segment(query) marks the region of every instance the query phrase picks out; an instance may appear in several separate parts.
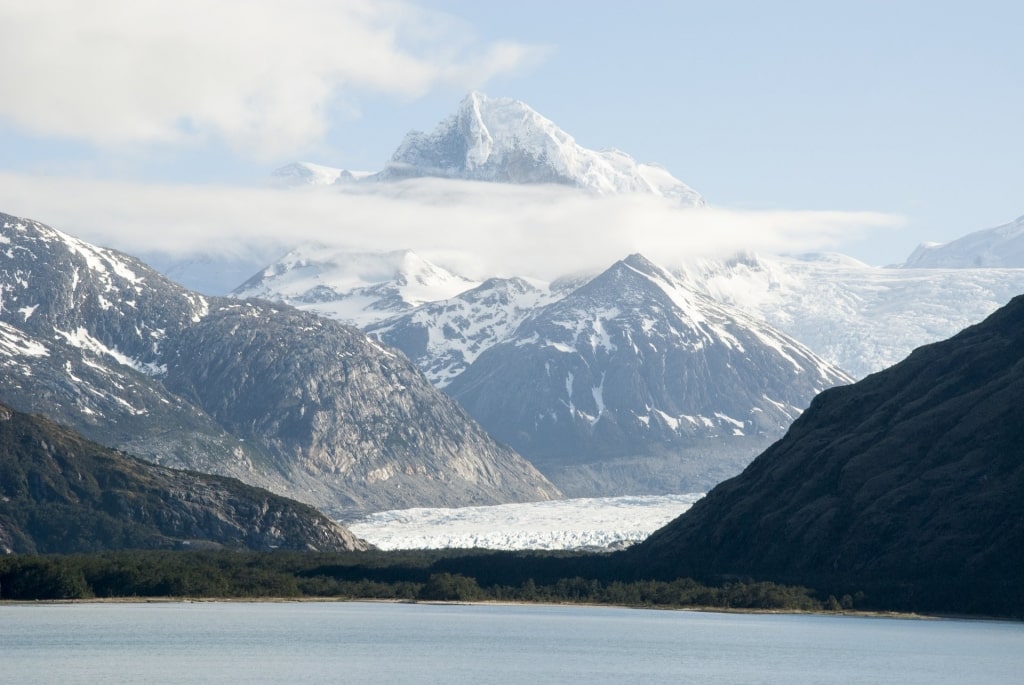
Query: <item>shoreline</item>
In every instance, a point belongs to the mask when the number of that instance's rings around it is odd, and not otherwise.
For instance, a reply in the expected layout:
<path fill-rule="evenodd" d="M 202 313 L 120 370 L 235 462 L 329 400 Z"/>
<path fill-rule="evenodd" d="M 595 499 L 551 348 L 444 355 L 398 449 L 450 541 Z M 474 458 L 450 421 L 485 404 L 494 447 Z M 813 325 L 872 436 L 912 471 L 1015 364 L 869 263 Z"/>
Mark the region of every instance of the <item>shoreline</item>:
<path fill-rule="evenodd" d="M 400 604 L 446 606 L 570 607 L 607 608 L 659 611 L 676 611 L 701 613 L 768 615 L 819 616 L 931 621 L 938 620 L 1021 622 L 1013 619 L 987 616 L 920 614 L 912 612 L 843 610 L 839 611 L 823 611 L 716 607 L 710 606 L 656 606 L 570 602 L 484 601 L 462 601 L 320 597 L 104 597 L 80 599 L 0 600 L 0 606 L 40 606 L 90 604 L 247 604 L 325 603 Z"/>

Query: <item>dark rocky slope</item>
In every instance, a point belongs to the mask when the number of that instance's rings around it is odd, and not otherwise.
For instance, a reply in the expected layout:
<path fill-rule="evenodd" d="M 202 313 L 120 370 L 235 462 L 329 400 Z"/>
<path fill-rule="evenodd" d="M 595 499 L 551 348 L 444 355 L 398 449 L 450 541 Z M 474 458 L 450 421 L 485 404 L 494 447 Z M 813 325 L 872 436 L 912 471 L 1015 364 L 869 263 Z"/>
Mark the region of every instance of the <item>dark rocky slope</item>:
<path fill-rule="evenodd" d="M 763 453 L 740 475 L 717 486 L 708 496 L 629 554 L 643 576 L 745 577 L 805 584 L 835 592 L 866 593 L 866 603 L 914 610 L 949 611 L 1024 616 L 1021 570 L 1024 566 L 1024 295 L 980 323 L 946 341 L 919 348 L 903 362 L 852 385 L 823 392 L 780 441 Z"/>
<path fill-rule="evenodd" d="M 23 553 L 68 553 L 120 549 L 204 548 L 209 547 L 335 551 L 366 550 L 367 544 L 311 507 L 228 478 L 174 470 L 143 462 L 92 442 L 41 417 L 20 413 L 0 404 L 0 554 Z"/>

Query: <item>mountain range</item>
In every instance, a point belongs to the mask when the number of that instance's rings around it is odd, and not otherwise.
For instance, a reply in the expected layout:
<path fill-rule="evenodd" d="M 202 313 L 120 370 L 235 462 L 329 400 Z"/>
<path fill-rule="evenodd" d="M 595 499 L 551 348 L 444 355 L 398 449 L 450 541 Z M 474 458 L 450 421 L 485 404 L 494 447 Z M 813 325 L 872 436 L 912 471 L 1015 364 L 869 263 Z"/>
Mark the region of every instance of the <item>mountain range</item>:
<path fill-rule="evenodd" d="M 773 441 L 819 389 L 874 373 L 898 361 L 916 347 L 944 338 L 991 313 L 1024 289 L 1024 268 L 991 268 L 993 259 L 981 262 L 986 268 L 936 268 L 941 262 L 912 257 L 903 268 L 874 268 L 839 254 L 773 256 L 741 253 L 726 259 L 693 259 L 680 264 L 650 265 L 669 289 L 609 287 L 597 301 L 585 294 L 613 277 L 606 270 L 545 283 L 519 277 L 491 278 L 455 294 L 437 297 L 444 288 L 458 288 L 459 276 L 402 252 L 404 264 L 383 252 L 376 259 L 390 269 L 358 270 L 351 265 L 369 259 L 365 253 L 350 257 L 323 248 L 305 247 L 268 267 L 233 293 L 237 296 L 260 296 L 347 321 L 404 352 L 436 386 L 458 399 L 488 431 L 529 458 L 568 495 L 586 496 L 704 489 L 736 469 Z M 511 183 L 552 182 L 556 168 L 577 170 L 555 181 L 602 193 L 636 192 L 636 185 L 587 181 L 587 174 L 563 160 L 594 159 L 593 152 L 575 150 L 572 138 L 522 103 L 473 93 L 430 134 L 410 133 L 384 171 L 359 177 L 370 183 L 428 176 Z M 711 347 L 682 354 L 680 330 L 693 325 L 669 318 L 670 339 L 651 340 L 651 322 L 663 315 L 657 299 L 665 294 L 713 308 L 744 331 L 769 331 L 754 342 L 745 337 L 742 359 L 707 360 Z M 965 255 L 985 244 L 991 253 L 1012 254 L 1015 224 L 947 245 L 945 254 L 960 254 L 958 266 L 969 266 Z M 810 354 L 821 357 L 809 363 L 805 355 L 795 367 L 803 369 L 831 367 L 818 385 L 796 385 L 786 400 L 779 393 L 786 384 L 777 359 Z M 332 175 L 322 167 L 299 168 L 291 176 L 320 184 Z M 781 357 L 745 353 L 770 339 L 783 351 Z M 697 376 L 681 362 L 661 368 L 672 357 L 705 367 Z M 625 321 L 624 311 L 645 312 L 652 308 L 658 313 Z M 634 339 L 664 352 L 638 354 Z M 671 400 L 672 390 L 652 391 L 658 385 L 688 389 Z M 607 345 L 613 331 L 630 343 Z"/>
<path fill-rule="evenodd" d="M 787 256 L 740 253 L 726 259 L 695 259 L 682 263 L 660 265 L 692 289 L 767 323 L 807 346 L 822 358 L 858 379 L 896 363 L 918 346 L 942 339 L 983 318 L 1024 290 L 1024 267 L 874 267 L 837 253 L 817 253 Z M 550 284 L 517 277 L 489 279 L 475 290 L 476 282 L 406 252 L 376 254 L 379 265 L 392 264 L 392 269 L 360 270 L 342 265 L 372 258 L 365 251 L 346 259 L 344 250 L 309 245 L 270 265 L 231 294 L 241 297 L 256 296 L 285 303 L 357 325 L 372 334 L 401 325 L 406 313 L 424 322 L 436 316 L 451 320 L 458 318 L 455 309 L 482 309 L 480 302 L 470 306 L 467 301 L 496 296 L 490 321 L 481 321 L 474 342 L 463 342 L 460 349 L 440 349 L 438 345 L 457 347 L 456 341 L 431 339 L 432 359 L 412 356 L 433 381 L 444 384 L 451 379 L 453 367 L 465 353 L 478 354 L 491 338 L 490 328 L 515 325 L 532 310 L 598 273 L 559 279 Z M 400 254 L 419 267 L 408 268 L 389 255 Z M 301 268 L 293 268 L 297 255 L 301 255 Z M 508 287 L 512 290 L 500 296 L 496 291 Z M 451 293 L 463 284 L 465 292 Z"/>
<path fill-rule="evenodd" d="M 822 358 L 857 379 L 894 364 L 919 346 L 942 339 L 983 318 L 1024 290 L 1024 268 L 996 267 L 933 268 L 915 267 L 874 267 L 837 253 L 817 253 L 787 256 L 740 253 L 725 259 L 694 259 L 684 263 L 660 265 L 689 288 L 767 323 L 807 346 Z M 427 328 L 434 317 L 448 327 L 445 338 L 431 337 L 429 357 L 411 340 L 400 345 L 436 384 L 445 385 L 468 358 L 476 356 L 504 330 L 521 322 L 530 312 L 598 274 L 594 273 L 561 278 L 551 283 L 517 277 L 488 279 L 474 289 L 475 282 L 406 252 L 377 253 L 376 262 L 391 269 L 361 270 L 344 266 L 372 258 L 366 253 L 354 252 L 349 260 L 345 250 L 308 245 L 270 265 L 231 294 L 238 297 L 255 296 L 282 302 L 357 325 L 374 335 L 405 325 L 410 315 Z M 408 269 L 390 255 L 399 254 L 420 267 Z M 474 313 L 486 309 L 489 315 L 470 325 Z M 467 285 L 463 293 L 447 295 L 461 284 Z M 453 339 L 454 330 L 463 330 L 461 343 Z M 301 268 L 293 268 L 296 255 L 301 255 Z M 435 282 L 430 276 L 443 273 Z"/>
<path fill-rule="evenodd" d="M 711 300 L 640 255 L 631 255 L 595 277 L 567 278 L 550 284 L 518 278 L 491 279 L 450 299 L 416 305 L 391 295 L 359 313 L 385 317 L 384 309 L 409 309 L 364 326 L 364 331 L 406 354 L 434 384 L 459 401 L 490 433 L 531 460 L 565 493 L 576 497 L 703 490 L 734 472 L 777 437 L 819 390 L 851 379 L 817 358 L 802 345 L 748 315 Z M 312 281 L 306 273 L 292 276 L 286 262 L 267 268 L 259 286 L 296 306 L 337 315 L 341 298 L 324 305 L 303 302 L 267 287 L 276 280 L 285 285 L 300 282 L 303 293 Z M 392 280 L 352 291 L 399 293 L 398 285 L 420 277 L 419 291 L 431 290 L 430 275 L 445 274 L 441 286 L 451 282 L 445 271 L 433 267 L 393 273 Z M 331 274 L 334 282 L 351 281 L 352 272 Z M 252 286 L 238 293 L 253 294 Z"/>
<path fill-rule="evenodd" d="M 851 380 L 783 333 L 692 291 L 641 255 L 631 255 L 553 302 L 535 309 L 504 338 L 495 342 L 444 387 L 446 392 L 461 403 L 490 433 L 528 458 L 565 492 L 579 496 L 701 491 L 745 464 L 766 442 L 777 438 L 820 390 Z M 381 339 L 402 349 L 402 340 L 392 336 L 393 329 L 381 333 Z M 443 332 L 448 322 L 442 318 L 429 336 Z"/>
<path fill-rule="evenodd" d="M 284 260 L 262 272 L 259 295 L 344 318 L 345 292 L 388 293 L 377 300 L 359 300 L 361 309 L 348 319 L 360 323 L 367 333 L 404 352 L 435 385 L 460 400 L 489 431 L 530 458 L 569 495 L 582 496 L 702 490 L 734 472 L 782 433 L 744 431 L 744 436 L 729 435 L 716 413 L 744 422 L 755 401 L 741 411 L 724 408 L 684 411 L 644 400 L 629 410 L 637 417 L 665 415 L 675 422 L 684 416 L 708 418 L 719 426 L 714 441 L 693 440 L 700 431 L 662 444 L 682 457 L 668 473 L 663 459 L 648 460 L 660 431 L 645 426 L 643 436 L 617 432 L 618 438 L 592 430 L 599 412 L 596 397 L 639 397 L 623 389 L 602 388 L 600 378 L 573 370 L 572 392 L 566 390 L 566 378 L 546 377 L 547 384 L 524 387 L 527 369 L 552 368 L 543 354 L 531 359 L 529 352 L 549 342 L 532 327 L 549 316 L 560 317 L 569 326 L 585 327 L 587 321 L 604 321 L 620 299 L 641 310 L 645 305 L 639 293 L 660 297 L 657 287 L 623 292 L 609 288 L 604 303 L 581 307 L 572 313 L 554 314 L 572 294 L 602 273 L 584 274 L 547 283 L 521 278 L 492 278 L 453 297 L 430 302 L 401 297 L 403 283 L 418 282 L 419 293 L 431 292 L 429 273 L 444 273 L 443 285 L 454 283 L 450 272 L 436 266 L 406 271 L 396 261 L 390 274 L 382 269 L 363 282 L 354 271 L 313 270 L 294 277 Z M 717 307 L 748 327 L 766 327 L 791 339 L 786 344 L 814 354 L 858 379 L 897 362 L 914 348 L 946 337 L 983 318 L 1024 289 L 1024 269 L 875 268 L 839 254 L 812 254 L 788 257 L 739 254 L 732 258 L 695 260 L 670 269 L 655 267 L 674 294 Z M 314 304 L 289 294 L 291 283 L 332 287 L 332 301 Z M 803 402 L 790 402 L 789 416 L 794 417 L 816 392 L 807 388 Z M 561 443 L 559 459 L 573 464 L 569 471 L 547 460 Z M 729 377 L 739 366 L 715 368 L 712 375 Z M 647 336 L 638 316 L 630 336 Z M 601 432 L 617 423 L 605 415 Z M 304 264 L 317 263 L 314 249 Z M 624 364 L 620 349 L 615 368 Z M 332 253 L 331 264 L 344 262 Z M 576 421 L 565 417 L 578 411 Z"/>
<path fill-rule="evenodd" d="M 1024 593 L 1019 582 L 1024 553 L 1024 295 L 950 339 L 919 348 L 901 362 L 854 384 L 821 392 L 783 438 L 758 457 L 738 476 L 720 484 L 687 512 L 628 553 L 642 575 L 710 579 L 754 578 L 809 586 L 835 593 L 862 594 L 873 604 L 918 611 L 937 610 L 1024 616 Z"/>
<path fill-rule="evenodd" d="M 431 386 L 408 360 L 344 324 L 280 305 L 201 296 L 173 283 L 132 257 L 93 246 L 34 221 L 0 214 L 0 397 L 16 409 L 43 414 L 99 442 L 162 464 L 227 475 L 318 506 L 329 513 L 423 505 L 453 506 L 543 499 L 558 496 L 558 491 L 515 451 L 494 442 L 458 405 Z"/>

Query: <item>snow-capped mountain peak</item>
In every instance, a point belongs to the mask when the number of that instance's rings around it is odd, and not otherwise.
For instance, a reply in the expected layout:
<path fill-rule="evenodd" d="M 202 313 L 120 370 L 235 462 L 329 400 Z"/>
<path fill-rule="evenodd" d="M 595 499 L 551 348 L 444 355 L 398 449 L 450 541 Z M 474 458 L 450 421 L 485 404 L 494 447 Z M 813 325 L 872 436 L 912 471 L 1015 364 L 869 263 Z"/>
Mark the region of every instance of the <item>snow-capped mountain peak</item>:
<path fill-rule="evenodd" d="M 420 175 L 460 176 L 468 174 L 484 173 L 489 163 L 491 167 L 502 165 L 517 151 L 534 157 L 541 163 L 547 151 L 557 152 L 575 144 L 573 138 L 524 103 L 508 98 L 491 99 L 478 92 L 472 92 L 464 99 L 455 113 L 439 123 L 432 133 L 413 131 L 409 133 L 393 155 L 392 166 L 409 167 Z M 530 178 L 526 182 L 541 180 Z M 496 178 L 492 180 L 517 180 Z"/>
<path fill-rule="evenodd" d="M 406 313 L 394 316 L 365 328 L 366 332 L 405 352 L 437 387 L 444 387 L 455 377 L 466 369 L 484 350 L 508 338 L 523 321 L 541 306 L 558 298 L 545 283 L 529 282 L 522 278 L 491 278 L 474 288 L 449 299 L 422 305 Z"/>
<path fill-rule="evenodd" d="M 578 188 L 597 195 L 636 193 L 668 198 L 686 206 L 702 206 L 704 201 L 700 194 L 676 178 L 666 168 L 653 164 L 642 164 L 626 153 L 616 149 L 592 150 L 579 145 L 571 135 L 523 102 L 510 98 L 492 98 L 474 90 L 466 96 L 453 114 L 441 121 L 432 132 L 411 131 L 400 144 L 384 169 L 376 173 L 359 172 L 304 162 L 289 164 L 273 172 L 273 184 L 285 187 L 340 184 L 361 181 L 397 181 L 410 178 L 432 177 L 514 184 L 557 184 Z"/>
<path fill-rule="evenodd" d="M 236 476 L 331 510 L 410 506 L 432 500 L 440 506 L 551 497 L 558 493 L 535 469 L 508 449 L 495 443 L 446 397 L 436 391 L 408 361 L 350 327 L 288 307 L 196 295 L 166 279 L 133 257 L 86 243 L 31 220 L 0 214 L 0 395 L 13 408 L 43 414 L 98 441 L 171 465 Z M 407 251 L 379 256 L 384 268 L 365 258 L 361 275 L 400 274 L 407 285 L 424 288 L 432 276 L 428 263 Z M 301 271 L 306 260 L 295 254 L 291 271 Z"/>
<path fill-rule="evenodd" d="M 626 153 L 616 150 L 595 151 L 580 146 L 573 137 L 523 102 L 509 98 L 490 98 L 480 92 L 472 92 L 464 99 L 455 113 L 444 120 L 430 133 L 411 131 L 395 152 L 387 168 L 370 178 L 381 180 L 395 180 L 408 177 L 431 176 L 520 184 L 549 183 L 573 186 L 601 195 L 624 193 L 643 193 L 672 198 L 686 205 L 698 206 L 704 203 L 699 194 L 674 177 L 662 167 L 640 164 Z"/>
<path fill-rule="evenodd" d="M 286 303 L 356 325 L 363 326 L 422 304 L 448 298 L 476 286 L 477 282 L 451 272 L 423 258 L 409 250 L 385 251 L 354 251 L 309 243 L 295 249 L 248 280 L 232 292 L 232 297 L 243 298 L 253 297 Z"/>
<path fill-rule="evenodd" d="M 621 264 L 653 280 L 668 283 L 674 281 L 673 276 L 667 271 L 650 260 L 642 254 L 638 253 L 634 253 L 621 260 Z"/>
<path fill-rule="evenodd" d="M 686 477 L 687 461 L 679 456 L 685 449 L 701 449 L 711 441 L 740 460 L 750 458 L 744 452 L 778 436 L 819 390 L 850 379 L 814 355 L 808 349 L 765 324 L 699 293 L 642 255 L 634 254 L 616 263 L 586 283 L 541 305 L 479 355 L 444 387 L 496 438 L 513 446 L 560 484 L 564 493 L 594 492 L 621 479 L 624 473 L 647 488 L 676 488 Z M 714 467 L 727 470 L 738 463 L 724 458 Z M 409 338 L 385 337 L 401 349 Z M 672 464 L 659 459 L 674 450 Z"/>
<path fill-rule="evenodd" d="M 946 268 L 886 268 L 870 266 L 848 256 L 828 253 L 783 256 L 755 255 L 747 252 L 725 260 L 700 260 L 673 266 L 674 273 L 691 288 L 767 322 L 802 342 L 828 361 L 859 378 L 896 363 L 916 347 L 944 338 L 980 320 L 1024 290 L 1024 268 Z"/>
<path fill-rule="evenodd" d="M 904 264 L 904 268 L 1024 268 L 1024 215 L 1012 222 L 993 228 L 976 231 L 948 243 L 928 243 L 920 245 L 909 257 Z"/>

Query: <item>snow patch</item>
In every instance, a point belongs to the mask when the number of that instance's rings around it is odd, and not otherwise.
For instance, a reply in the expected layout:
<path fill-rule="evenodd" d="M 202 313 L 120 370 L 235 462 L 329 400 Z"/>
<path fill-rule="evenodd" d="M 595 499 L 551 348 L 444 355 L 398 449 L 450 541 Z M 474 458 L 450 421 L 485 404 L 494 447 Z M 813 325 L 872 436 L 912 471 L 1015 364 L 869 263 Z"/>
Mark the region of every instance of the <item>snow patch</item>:
<path fill-rule="evenodd" d="M 49 351 L 46 346 L 28 337 L 20 331 L 3 322 L 0 322 L 0 355 L 23 357 L 42 357 L 49 356 Z"/>
<path fill-rule="evenodd" d="M 142 362 L 124 354 L 116 348 L 108 347 L 100 341 L 90 335 L 85 327 L 79 327 L 73 332 L 67 332 L 54 329 L 55 333 L 64 338 L 67 343 L 77 348 L 91 352 L 99 356 L 107 356 L 119 363 L 149 376 L 157 376 L 165 374 L 167 370 L 166 365 L 159 365 L 152 362 Z"/>
<path fill-rule="evenodd" d="M 596 417 L 592 420 L 591 425 L 596 425 L 600 420 L 605 410 L 605 405 L 603 393 L 605 376 L 605 372 L 602 372 L 601 377 L 601 381 L 599 385 L 592 388 L 592 393 L 597 409 Z"/>

